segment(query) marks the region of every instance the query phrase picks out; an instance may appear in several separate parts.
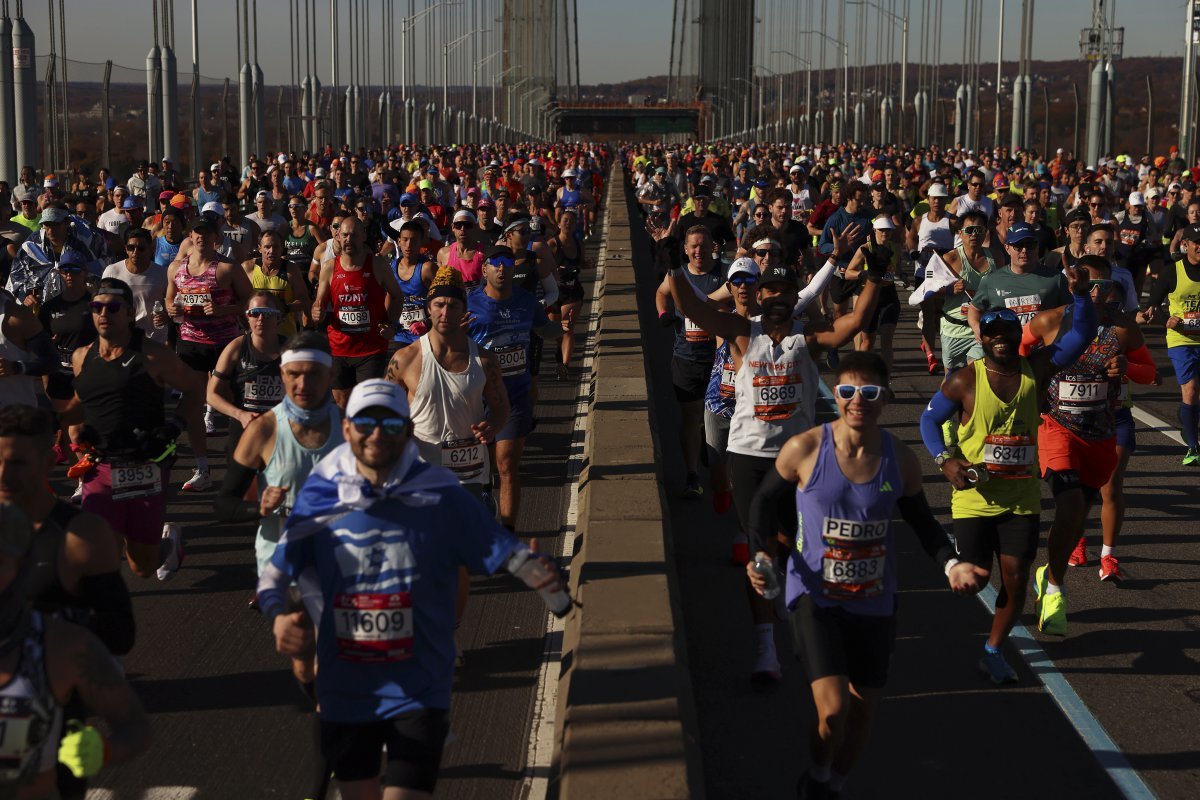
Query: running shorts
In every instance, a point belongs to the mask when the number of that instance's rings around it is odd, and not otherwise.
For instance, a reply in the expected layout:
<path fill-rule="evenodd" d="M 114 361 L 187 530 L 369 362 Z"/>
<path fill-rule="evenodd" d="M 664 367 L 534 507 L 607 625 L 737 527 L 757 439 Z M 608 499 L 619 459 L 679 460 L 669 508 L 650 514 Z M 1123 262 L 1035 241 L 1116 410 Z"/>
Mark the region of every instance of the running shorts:
<path fill-rule="evenodd" d="M 673 356 L 671 363 L 671 371 L 676 400 L 680 403 L 685 403 L 702 401 L 705 395 L 712 368 L 712 361 L 694 361 Z"/>
<path fill-rule="evenodd" d="M 206 375 L 215 369 L 219 356 L 224 348 L 223 344 L 210 344 L 200 343 L 183 340 L 179 340 L 176 344 L 176 351 L 180 359 L 192 369 Z"/>
<path fill-rule="evenodd" d="M 898 324 L 900 313 L 900 305 L 897 303 L 892 303 L 884 306 L 877 306 L 865 329 L 865 333 L 876 333 L 883 326 L 894 326 Z"/>
<path fill-rule="evenodd" d="M 763 457 L 732 453 L 727 453 L 726 462 L 728 466 L 734 504 L 742 531 L 749 531 L 749 513 L 754 496 L 769 470 L 775 469 L 775 456 Z M 798 527 L 795 495 L 787 492 L 779 501 L 775 510 L 776 531 L 794 537 Z"/>
<path fill-rule="evenodd" d="M 161 468 L 162 491 L 149 495 L 118 500 L 112 498 L 111 465 L 107 463 L 99 463 L 84 477 L 81 510 L 96 514 L 109 523 L 113 531 L 131 541 L 144 544 L 151 544 L 161 540 L 167 505 L 166 491 L 170 484 L 170 464 L 165 461 Z"/>
<path fill-rule="evenodd" d="M 1136 439 L 1135 424 L 1131 408 L 1121 407 L 1115 412 L 1116 424 L 1116 434 L 1117 446 L 1124 448 L 1130 455 L 1136 451 Z"/>
<path fill-rule="evenodd" d="M 1200 377 L 1200 346 L 1188 345 L 1180 345 L 1167 348 L 1167 353 L 1175 370 L 1177 381 L 1181 386 Z"/>
<path fill-rule="evenodd" d="M 505 441 L 523 439 L 532 431 L 534 420 L 534 409 L 532 395 L 528 390 L 521 395 L 509 398 L 509 416 L 505 426 L 496 434 L 496 441 Z"/>
<path fill-rule="evenodd" d="M 727 460 L 727 446 L 730 423 L 730 418 L 715 414 L 705 407 L 704 412 L 704 421 L 705 441 L 707 453 L 707 465 L 712 466 L 725 464 Z"/>
<path fill-rule="evenodd" d="M 1087 489 L 1098 490 L 1108 482 L 1117 467 L 1116 436 L 1101 440 L 1085 440 L 1063 427 L 1050 417 L 1045 416 L 1038 433 L 1037 447 L 1040 468 L 1044 478 L 1049 479 L 1052 473 L 1060 475 L 1071 472 L 1077 474 L 1081 485 Z M 1057 482 L 1051 485 L 1054 491 Z"/>
<path fill-rule="evenodd" d="M 953 518 L 953 535 L 959 559 L 989 570 L 995 557 L 1002 555 L 1016 557 L 1029 563 L 1035 559 L 1039 543 L 1040 525 L 1040 516 L 1035 514 L 1019 515 L 1008 512 L 995 516 Z"/>
<path fill-rule="evenodd" d="M 969 362 L 981 359 L 984 355 L 981 344 L 972 336 L 960 337 L 953 337 L 941 336 L 942 361 L 948 372 L 966 366 Z"/>
<path fill-rule="evenodd" d="M 359 383 L 369 379 L 383 377 L 387 366 L 388 358 L 386 351 L 374 354 L 361 356 L 333 356 L 333 379 L 332 388 L 342 390 L 349 390 Z"/>
<path fill-rule="evenodd" d="M 896 633 L 896 616 L 871 616 L 851 613 L 841 606 L 822 607 L 816 604 L 810 595 L 804 593 L 793 604 L 790 617 L 795 652 L 809 682 L 832 676 L 846 676 L 855 688 L 882 688 L 886 684 Z"/>
<path fill-rule="evenodd" d="M 331 771 L 339 781 L 359 781 L 378 778 L 383 751 L 386 746 L 385 786 L 401 788 L 433 794 L 435 790 L 444 744 L 449 728 L 449 712 L 441 709 L 422 709 L 385 720 L 361 723 L 342 723 L 320 720 L 321 752 Z"/>

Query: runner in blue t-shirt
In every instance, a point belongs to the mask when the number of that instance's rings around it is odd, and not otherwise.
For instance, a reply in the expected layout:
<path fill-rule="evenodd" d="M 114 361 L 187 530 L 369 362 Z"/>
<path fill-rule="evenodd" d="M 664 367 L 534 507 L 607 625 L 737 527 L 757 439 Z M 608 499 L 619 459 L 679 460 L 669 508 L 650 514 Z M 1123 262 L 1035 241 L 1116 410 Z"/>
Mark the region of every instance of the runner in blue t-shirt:
<path fill-rule="evenodd" d="M 514 252 L 506 246 L 496 246 L 488 252 L 482 268 L 483 285 L 468 296 L 469 332 L 475 341 L 493 351 L 498 358 L 510 405 L 510 417 L 496 437 L 496 468 L 500 483 L 498 498 L 501 520 L 510 530 L 514 529 L 520 499 L 519 466 L 526 437 L 533 428 L 533 402 L 531 392 L 531 331 L 548 327 L 549 323 L 545 310 L 534 294 L 513 286 Z M 549 329 L 542 334 L 551 337 L 556 331 Z"/>
<path fill-rule="evenodd" d="M 258 601 L 273 628 L 279 652 L 295 656 L 311 650 L 315 639 L 322 754 L 346 796 L 360 796 L 378 783 L 382 748 L 388 750 L 384 785 L 408 791 L 407 796 L 432 798 L 447 730 L 454 670 L 455 605 L 459 566 L 488 575 L 505 566 L 542 593 L 557 594 L 564 584 L 552 562 L 545 558 L 530 560 L 527 548 L 494 522 L 482 504 L 473 500 L 450 470 L 421 461 L 412 434 L 412 421 L 404 387 L 374 378 L 357 385 L 349 397 L 342 431 L 346 441 L 317 463 L 292 507 L 285 531 L 259 583 Z M 306 610 L 287 610 L 289 584 L 297 584 Z"/>

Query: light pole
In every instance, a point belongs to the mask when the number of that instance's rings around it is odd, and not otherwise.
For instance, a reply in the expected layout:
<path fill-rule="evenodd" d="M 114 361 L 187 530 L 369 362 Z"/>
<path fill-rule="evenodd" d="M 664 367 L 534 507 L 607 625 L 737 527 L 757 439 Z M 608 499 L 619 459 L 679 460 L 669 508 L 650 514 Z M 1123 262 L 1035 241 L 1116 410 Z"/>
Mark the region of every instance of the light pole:
<path fill-rule="evenodd" d="M 901 83 L 900 92 L 901 102 L 900 106 L 901 120 L 901 139 L 903 139 L 903 117 L 907 94 L 908 41 L 909 37 L 909 24 L 907 15 L 900 16 L 882 7 L 872 0 L 846 0 L 846 5 L 868 5 L 874 8 L 879 12 L 891 18 L 894 23 L 899 23 L 902 29 L 901 58 Z"/>
<path fill-rule="evenodd" d="M 511 109 L 513 93 L 515 90 L 531 80 L 531 76 L 527 76 L 516 83 L 507 87 L 506 117 L 505 124 L 512 129 L 512 109 Z"/>
<path fill-rule="evenodd" d="M 783 74 L 772 70 L 760 64 L 753 66 L 777 78 L 777 94 L 776 98 L 777 108 L 777 124 L 776 137 L 782 139 L 783 125 Z M 760 82 L 759 96 L 758 117 L 758 126 L 761 128 L 764 122 L 763 117 L 763 90 Z"/>
<path fill-rule="evenodd" d="M 498 121 L 497 110 L 497 100 L 496 93 L 498 80 L 504 77 L 514 70 L 522 68 L 524 65 L 519 64 L 508 67 L 509 68 L 493 76 L 492 85 L 492 92 L 491 113 L 494 121 Z"/>
<path fill-rule="evenodd" d="M 527 136 L 530 136 L 530 130 L 533 124 L 533 116 L 531 107 L 525 100 L 542 88 L 540 86 L 536 86 L 521 95 L 518 101 L 519 105 L 519 113 L 520 125 Z"/>
<path fill-rule="evenodd" d="M 500 49 L 473 63 L 472 86 L 472 115 L 477 117 L 477 81 L 479 69 L 487 62 L 500 55 L 509 53 L 507 49 Z"/>
<path fill-rule="evenodd" d="M 426 16 L 444 5 L 461 5 L 464 0 L 438 0 L 440 1 L 410 16 L 401 18 L 401 79 L 402 101 L 407 103 L 408 95 L 408 83 L 414 76 L 409 74 L 409 60 L 411 55 L 408 44 L 408 36 L 415 27 L 416 23 Z"/>
<path fill-rule="evenodd" d="M 746 96 L 744 103 L 743 122 L 744 134 L 748 136 L 751 126 L 751 99 L 756 86 L 753 82 L 740 77 L 734 76 L 731 80 L 747 84 L 749 88 L 749 92 Z"/>
<path fill-rule="evenodd" d="M 812 66 L 811 62 L 787 50 L 772 50 L 772 54 L 784 54 L 805 65 L 806 69 L 805 102 L 805 115 L 811 123 L 812 117 L 811 94 L 811 76 Z"/>
<path fill-rule="evenodd" d="M 491 28 L 471 31 L 443 45 L 443 114 L 449 108 L 448 93 L 449 53 L 459 45 L 477 34 L 491 32 Z"/>
<path fill-rule="evenodd" d="M 849 106 L 848 102 L 849 90 L 848 46 L 845 42 L 829 36 L 822 31 L 816 30 L 802 30 L 794 32 L 797 34 L 815 34 L 832 43 L 841 47 L 843 56 L 842 118 L 844 125 L 849 113 Z"/>

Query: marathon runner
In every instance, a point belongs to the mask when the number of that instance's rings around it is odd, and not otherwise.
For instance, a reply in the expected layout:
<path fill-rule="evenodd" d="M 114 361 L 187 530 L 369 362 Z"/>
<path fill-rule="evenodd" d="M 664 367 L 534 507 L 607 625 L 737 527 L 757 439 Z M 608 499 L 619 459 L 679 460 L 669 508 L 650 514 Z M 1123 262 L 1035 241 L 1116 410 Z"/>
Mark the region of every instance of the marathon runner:
<path fill-rule="evenodd" d="M 482 279 L 482 267 L 484 256 L 484 248 L 479 246 L 474 238 L 477 227 L 477 217 L 470 211 L 462 208 L 454 213 L 451 225 L 454 242 L 438 251 L 437 266 L 447 265 L 457 270 L 462 277 L 465 288 L 469 291 L 478 287 Z"/>
<path fill-rule="evenodd" d="M 453 592 L 460 564 L 477 573 L 491 574 L 505 565 L 546 596 L 562 597 L 562 582 L 554 563 L 545 557 L 536 560 L 469 495 L 452 472 L 422 460 L 412 439 L 413 425 L 405 388 L 381 379 L 359 383 L 350 394 L 342 432 L 347 440 L 318 463 L 296 500 L 280 543 L 259 583 L 259 603 L 274 632 L 277 651 L 295 656 L 316 650 L 322 752 L 346 797 L 380 797 L 380 757 L 387 748 L 383 780 L 387 797 L 431 798 L 435 789 L 448 723 L 453 680 L 455 611 Z M 285 613 L 289 583 L 294 581 L 320 592 L 305 595 L 305 611 Z"/>
<path fill-rule="evenodd" d="M 126 258 L 108 265 L 104 271 L 102 277 L 120 280 L 129 285 L 134 295 L 134 309 L 135 323 L 149 339 L 165 345 L 168 340 L 167 315 L 165 309 L 165 303 L 168 280 L 168 268 L 153 261 L 152 255 L 154 243 L 151 233 L 143 228 L 131 228 L 125 235 L 124 250 Z"/>
<path fill-rule="evenodd" d="M 428 330 L 429 320 L 426 302 L 427 291 L 437 268 L 437 262 L 422 250 L 426 240 L 426 228 L 419 220 L 410 220 L 400 227 L 397 239 L 398 255 L 392 264 L 401 295 L 395 335 L 393 340 L 398 348 L 405 348 L 413 343 Z"/>
<path fill-rule="evenodd" d="M 916 455 L 894 435 L 878 426 L 881 414 L 891 398 L 888 370 L 879 355 L 855 351 L 841 360 L 834 389 L 840 419 L 789 437 L 753 495 L 749 531 L 756 562 L 747 565 L 747 575 L 758 594 L 780 591 L 774 561 L 777 514 L 782 506 L 794 509 L 800 524 L 793 552 L 787 557 L 785 601 L 789 609 L 796 654 L 810 683 L 817 718 L 809 733 L 810 764 L 797 785 L 798 798 L 836 797 L 869 739 L 873 718 L 887 680 L 896 633 L 897 545 L 891 523 L 897 512 L 917 535 L 923 549 L 944 569 L 951 590 L 959 594 L 976 593 L 986 585 L 986 570 L 955 553 L 921 489 L 922 474 Z"/>
<path fill-rule="evenodd" d="M 274 408 L 285 397 L 280 372 L 280 356 L 286 337 L 280 334 L 280 319 L 283 315 L 275 295 L 268 291 L 259 289 L 249 299 L 245 315 L 248 332 L 230 341 L 221 353 L 208 381 L 206 398 L 209 406 L 230 419 L 226 449 L 227 455 L 232 455 L 245 428 L 256 418 Z M 270 231 L 263 236 L 275 234 Z"/>
<path fill-rule="evenodd" d="M 241 264 L 248 277 L 252 289 L 271 293 L 277 299 L 281 315 L 278 323 L 279 333 L 287 339 L 297 332 L 297 321 L 302 328 L 308 326 L 311 301 L 301 268 L 286 260 L 286 251 L 283 235 L 279 230 L 265 230 L 258 237 L 258 260 L 248 260 Z"/>
<path fill-rule="evenodd" d="M 75 404 L 65 421 L 87 423 L 80 437 L 83 458 L 75 465 L 83 479 L 82 508 L 103 518 L 125 541 L 127 559 L 133 572 L 143 578 L 156 573 L 159 581 L 168 580 L 183 561 L 182 533 L 176 524 L 164 524 L 170 468 L 174 461 L 175 439 L 186 426 L 182 419 L 196 416 L 204 396 L 204 378 L 166 346 L 150 340 L 133 323 L 133 294 L 129 286 L 116 279 L 101 279 L 91 304 L 98 341 L 73 353 Z M 164 386 L 182 392 L 177 416 L 168 420 L 164 404 Z"/>
<path fill-rule="evenodd" d="M 557 268 L 557 285 L 558 289 L 557 304 L 547 310 L 551 320 L 561 324 L 562 336 L 556 366 L 556 375 L 559 380 L 567 380 L 575 343 L 575 324 L 584 299 L 584 288 L 579 275 L 586 263 L 583 246 L 571 233 L 573 223 L 578 213 L 575 209 L 566 209 L 559 218 L 562 224 L 551 244 Z"/>
<path fill-rule="evenodd" d="M 34 528 L 27 514 L 10 502 L 0 502 L 0 688 L 0 707 L 5 708 L 5 758 L 0 770 L 0 793 L 16 798 L 58 798 L 56 766 L 61 761 L 77 779 L 93 776 L 107 764 L 131 759 L 148 749 L 151 737 L 149 719 L 111 654 L 94 634 L 79 626 L 32 609 L 28 602 Z M 98 718 L 105 733 L 78 718 L 66 719 L 67 705 L 77 696 L 92 718 Z"/>
<path fill-rule="evenodd" d="M 857 338 L 856 350 L 872 351 L 877 334 L 880 341 L 880 353 L 889 371 L 892 369 L 894 332 L 899 320 L 900 303 L 895 284 L 900 264 L 900 247 L 891 239 L 896 226 L 888 215 L 879 215 L 872 222 L 872 232 L 868 240 L 856 250 L 845 272 L 846 280 L 856 280 L 856 291 L 861 291 L 862 284 L 857 282 L 857 277 L 864 274 L 863 267 L 869 263 L 874 265 L 873 272 L 883 275 L 880 293 L 873 314 Z"/>
<path fill-rule="evenodd" d="M 1006 265 L 997 267 L 981 277 L 976 291 L 967 310 L 967 319 L 977 341 L 981 341 L 979 330 L 980 322 L 983 313 L 994 308 L 1008 308 L 1016 314 L 1020 323 L 1025 326 L 1040 310 L 1065 306 L 1069 297 L 1068 281 L 1060 270 L 1042 271 L 1036 261 L 1037 239 L 1033 231 L 1023 221 L 1009 227 L 1004 245 L 1010 262 Z"/>
<path fill-rule="evenodd" d="M 514 260 L 512 285 L 523 289 L 539 299 L 544 310 L 549 311 L 557 306 L 559 292 L 555 256 L 546 242 L 531 242 L 530 217 L 518 211 L 504 219 L 504 243 L 513 252 Z M 536 409 L 538 380 L 544 347 L 544 339 L 541 332 L 533 330 L 530 337 L 529 369 L 531 378 L 530 395 L 532 404 Z"/>
<path fill-rule="evenodd" d="M 0 290 L 0 407 L 14 404 L 38 406 L 38 379 L 55 371 L 59 362 L 59 355 L 52 338 L 29 307 L 19 302 L 8 291 Z"/>
<path fill-rule="evenodd" d="M 925 279 L 925 267 L 932 255 L 936 254 L 943 257 L 956 247 L 956 236 L 952 223 L 955 219 L 944 212 L 948 193 L 944 184 L 935 183 L 929 186 L 927 197 L 929 210 L 918 218 L 916 223 L 909 227 L 906 237 L 906 246 L 916 267 L 915 280 L 918 285 Z M 921 313 L 922 350 L 926 357 L 929 374 L 935 374 L 944 364 L 939 363 L 934 339 L 939 329 L 940 305 L 937 300 L 932 298 L 922 302 Z M 964 218 L 967 210 L 975 210 L 987 215 L 980 209 L 964 209 Z M 991 216 L 985 216 L 985 225 Z M 948 370 L 950 365 L 942 358 Z M 976 245 L 982 245 L 982 237 Z M 945 350 L 946 346 L 944 342 L 941 347 Z"/>

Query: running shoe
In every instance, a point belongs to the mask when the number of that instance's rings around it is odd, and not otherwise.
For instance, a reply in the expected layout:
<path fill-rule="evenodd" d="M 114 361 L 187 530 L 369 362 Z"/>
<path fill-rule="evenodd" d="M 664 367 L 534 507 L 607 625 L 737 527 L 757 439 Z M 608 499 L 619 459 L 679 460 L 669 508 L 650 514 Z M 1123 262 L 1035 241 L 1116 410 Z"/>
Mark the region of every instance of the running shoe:
<path fill-rule="evenodd" d="M 1001 685 L 1005 683 L 1015 683 L 1019 681 L 1017 673 L 1007 662 L 1001 652 L 990 652 L 985 648 L 983 655 L 978 663 L 980 671 L 987 675 L 994 684 Z"/>
<path fill-rule="evenodd" d="M 714 512 L 719 515 L 728 512 L 732 504 L 732 496 L 730 491 L 719 491 L 714 492 L 712 504 Z"/>
<path fill-rule="evenodd" d="M 1071 567 L 1086 566 L 1088 559 L 1085 537 L 1081 537 L 1077 543 L 1068 560 L 1067 564 Z"/>
<path fill-rule="evenodd" d="M 566 381 L 570 379 L 570 371 L 568 365 L 560 363 L 556 365 L 556 378 L 560 381 Z"/>
<path fill-rule="evenodd" d="M 166 559 L 156 572 L 157 580 L 166 581 L 172 578 L 184 561 L 184 550 L 180 528 L 175 523 L 167 523 L 163 525 L 162 538 L 170 543 L 170 548 Z"/>
<path fill-rule="evenodd" d="M 1188 448 L 1182 460 L 1182 465 L 1187 466 L 1194 466 L 1200 464 L 1200 451 L 1192 448 Z"/>
<path fill-rule="evenodd" d="M 776 685 L 782 678 L 781 670 L 773 640 L 767 643 L 760 640 L 758 644 L 755 668 L 751 676 L 751 680 L 754 685 L 765 688 Z"/>
<path fill-rule="evenodd" d="M 942 366 L 939 358 L 932 352 L 926 352 L 928 373 L 932 375 L 940 371 Z"/>
<path fill-rule="evenodd" d="M 1035 570 L 1034 586 L 1036 595 L 1035 600 L 1035 609 L 1038 615 L 1038 629 L 1047 635 L 1065 636 L 1067 631 L 1067 620 L 1065 606 L 1065 597 L 1061 590 L 1053 594 L 1047 594 L 1048 580 L 1048 564 Z"/>
<path fill-rule="evenodd" d="M 1119 582 L 1125 579 L 1125 574 L 1121 571 L 1118 560 L 1115 556 L 1109 555 L 1101 557 L 1100 563 L 1099 576 L 1101 581 L 1106 581 Z"/>
<path fill-rule="evenodd" d="M 702 496 L 704 492 L 703 486 L 701 484 L 698 476 L 694 473 L 689 473 L 686 483 L 684 492 L 684 496 L 689 498 Z"/>
<path fill-rule="evenodd" d="M 205 431 L 207 435 L 214 435 L 216 432 L 215 420 L 212 411 L 205 411 L 204 418 Z"/>
<path fill-rule="evenodd" d="M 191 478 L 182 485 L 182 491 L 191 492 L 200 492 L 209 490 L 212 485 L 212 480 L 210 470 L 205 469 L 195 468 Z"/>
<path fill-rule="evenodd" d="M 83 496 L 83 482 L 81 478 L 77 483 L 74 491 L 70 498 L 70 502 L 79 506 L 82 502 Z"/>
<path fill-rule="evenodd" d="M 70 463 L 71 459 L 67 451 L 60 443 L 55 443 L 52 448 L 55 456 L 55 465 L 60 465 Z"/>

